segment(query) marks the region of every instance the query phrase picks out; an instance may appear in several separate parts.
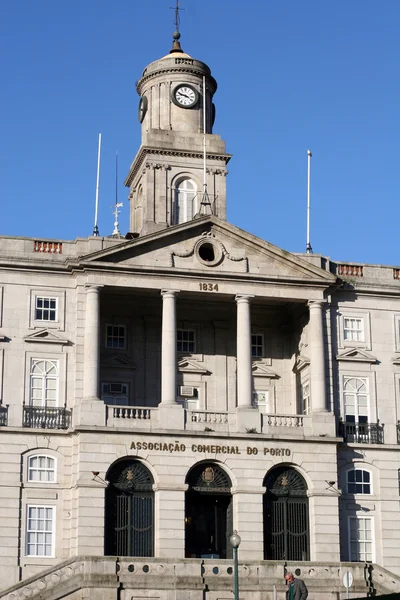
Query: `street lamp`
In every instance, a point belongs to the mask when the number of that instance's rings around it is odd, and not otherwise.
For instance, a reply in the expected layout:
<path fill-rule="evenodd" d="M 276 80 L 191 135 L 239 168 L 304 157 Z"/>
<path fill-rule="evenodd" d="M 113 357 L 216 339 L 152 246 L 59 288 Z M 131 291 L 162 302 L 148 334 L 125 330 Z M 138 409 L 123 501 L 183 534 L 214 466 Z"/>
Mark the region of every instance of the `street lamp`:
<path fill-rule="evenodd" d="M 230 537 L 230 542 L 233 548 L 234 566 L 234 600 L 239 600 L 239 591 L 238 568 L 238 548 L 241 542 L 241 538 L 235 529 L 233 533 Z"/>

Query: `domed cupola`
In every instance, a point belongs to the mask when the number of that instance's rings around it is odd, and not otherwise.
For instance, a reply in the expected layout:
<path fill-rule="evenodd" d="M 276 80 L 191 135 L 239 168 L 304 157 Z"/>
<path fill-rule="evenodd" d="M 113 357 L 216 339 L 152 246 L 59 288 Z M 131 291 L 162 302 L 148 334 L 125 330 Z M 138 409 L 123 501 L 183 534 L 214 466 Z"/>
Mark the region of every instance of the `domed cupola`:
<path fill-rule="evenodd" d="M 212 133 L 212 129 L 215 111 L 212 101 L 213 96 L 217 88 L 217 83 L 211 74 L 210 68 L 204 63 L 183 52 L 179 41 L 180 33 L 176 31 L 173 35 L 174 40 L 170 53 L 163 57 L 151 63 L 144 69 L 141 79 L 137 82 L 136 89 L 142 100 L 142 105 L 146 105 L 146 110 L 142 110 L 142 128 L 144 132 L 150 129 L 165 129 L 175 131 L 191 131 L 197 133 L 202 133 L 204 120 L 203 110 L 206 109 L 206 133 Z M 206 90 L 205 102 L 203 102 L 204 82 Z"/>

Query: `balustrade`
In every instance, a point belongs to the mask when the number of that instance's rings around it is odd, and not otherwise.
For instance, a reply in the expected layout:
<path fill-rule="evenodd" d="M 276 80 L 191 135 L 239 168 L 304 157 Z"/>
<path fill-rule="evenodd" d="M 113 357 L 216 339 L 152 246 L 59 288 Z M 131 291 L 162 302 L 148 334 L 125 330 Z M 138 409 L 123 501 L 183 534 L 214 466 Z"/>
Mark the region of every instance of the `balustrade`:
<path fill-rule="evenodd" d="M 29 406 L 23 405 L 23 427 L 32 428 L 57 429 L 67 429 L 71 423 L 71 411 L 69 411 L 64 407 L 45 407 Z"/>
<path fill-rule="evenodd" d="M 345 442 L 352 443 L 383 444 L 384 442 L 384 425 L 379 423 L 379 419 L 376 423 L 362 423 L 356 422 L 340 421 L 339 428 L 339 434 L 344 437 Z"/>

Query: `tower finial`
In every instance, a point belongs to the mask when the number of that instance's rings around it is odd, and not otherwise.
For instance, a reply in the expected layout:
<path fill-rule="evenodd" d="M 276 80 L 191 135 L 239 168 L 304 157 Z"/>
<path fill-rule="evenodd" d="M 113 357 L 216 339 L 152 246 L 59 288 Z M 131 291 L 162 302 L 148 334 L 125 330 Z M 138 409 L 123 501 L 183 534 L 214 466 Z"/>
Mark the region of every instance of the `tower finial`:
<path fill-rule="evenodd" d="M 181 36 L 179 28 L 180 28 L 180 16 L 179 11 L 186 9 L 181 8 L 179 0 L 176 0 L 176 7 L 170 7 L 170 9 L 174 10 L 175 14 L 175 21 L 174 19 L 175 27 L 175 31 L 173 34 L 173 44 L 170 53 L 183 52 L 180 44 L 179 40 Z"/>

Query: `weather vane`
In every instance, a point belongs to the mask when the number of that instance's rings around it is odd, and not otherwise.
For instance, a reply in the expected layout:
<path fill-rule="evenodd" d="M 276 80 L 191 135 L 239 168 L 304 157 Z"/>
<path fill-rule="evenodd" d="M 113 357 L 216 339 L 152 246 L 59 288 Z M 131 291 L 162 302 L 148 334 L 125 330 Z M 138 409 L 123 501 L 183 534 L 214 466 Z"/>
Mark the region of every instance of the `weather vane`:
<path fill-rule="evenodd" d="M 179 32 L 180 20 L 180 16 L 179 11 L 184 10 L 186 9 L 181 8 L 179 0 L 176 0 L 176 7 L 171 7 L 169 8 L 175 11 L 175 22 L 176 32 Z"/>

